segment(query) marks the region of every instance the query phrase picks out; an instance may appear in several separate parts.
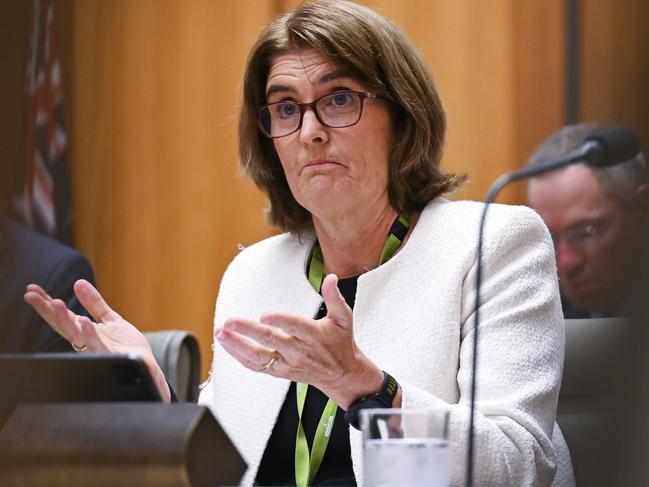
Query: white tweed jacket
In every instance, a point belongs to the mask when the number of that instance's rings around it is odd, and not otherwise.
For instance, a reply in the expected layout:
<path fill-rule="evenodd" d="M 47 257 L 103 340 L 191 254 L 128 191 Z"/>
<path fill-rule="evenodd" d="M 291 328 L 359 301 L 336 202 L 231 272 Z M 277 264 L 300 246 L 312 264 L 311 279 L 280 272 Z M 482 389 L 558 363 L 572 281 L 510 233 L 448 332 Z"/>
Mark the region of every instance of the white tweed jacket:
<path fill-rule="evenodd" d="M 558 290 L 552 241 L 539 216 L 525 207 L 494 205 L 488 215 L 485 235 L 477 394 L 475 486 L 514 486 L 551 485 L 558 460 L 570 462 L 563 440 L 555 453 L 552 437 L 563 362 L 565 334 Z M 406 242 L 389 262 L 360 276 L 354 310 L 354 336 L 359 347 L 377 366 L 393 375 L 403 388 L 403 408 L 443 408 L 449 410 L 453 486 L 463 486 L 468 429 L 475 288 L 477 227 L 483 204 L 471 202 L 451 202 L 440 197 L 425 208 Z M 257 319 L 265 311 L 289 312 L 313 318 L 322 299 L 309 284 L 305 270 L 314 237 L 284 234 L 266 239 L 245 249 L 232 261 L 223 278 L 217 300 L 214 326 L 218 329 L 229 316 Z M 289 382 L 245 369 L 215 341 L 212 371 L 200 394 L 200 403 L 208 405 L 249 466 L 242 485 L 252 485 L 268 440 L 289 387 Z M 361 433 L 349 428 L 353 465 L 358 484 L 363 485 Z"/>

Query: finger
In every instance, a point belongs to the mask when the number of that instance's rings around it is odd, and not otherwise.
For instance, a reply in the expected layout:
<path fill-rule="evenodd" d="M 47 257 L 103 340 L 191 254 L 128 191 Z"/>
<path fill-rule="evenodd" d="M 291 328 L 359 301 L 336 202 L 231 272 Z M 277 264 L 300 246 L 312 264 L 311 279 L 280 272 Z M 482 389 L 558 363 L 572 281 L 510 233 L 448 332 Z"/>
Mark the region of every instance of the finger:
<path fill-rule="evenodd" d="M 82 305 L 93 317 L 98 322 L 103 322 L 119 318 L 119 315 L 109 307 L 97 289 L 86 280 L 80 279 L 75 282 L 74 289 L 76 295 Z"/>
<path fill-rule="evenodd" d="M 76 315 L 75 315 L 69 311 L 65 303 L 59 299 L 54 299 L 51 303 L 54 314 L 54 320 L 56 324 L 56 331 L 78 348 L 84 347 L 86 341 L 83 336 L 82 332 L 82 328 Z"/>
<path fill-rule="evenodd" d="M 243 335 L 238 334 L 222 328 L 217 332 L 216 336 L 223 348 L 246 368 L 257 371 L 261 369 L 269 360 L 273 351 L 267 347 L 260 345 L 253 340 Z"/>
<path fill-rule="evenodd" d="M 53 320 L 53 311 L 51 308 L 51 298 L 48 296 L 44 296 L 40 293 L 34 290 L 28 290 L 24 295 L 24 299 L 28 304 L 34 308 L 43 319 L 49 323 Z"/>
<path fill-rule="evenodd" d="M 32 306 L 47 323 L 57 332 L 65 336 L 65 323 L 68 321 L 76 322 L 79 316 L 69 310 L 63 301 L 59 300 L 55 300 L 44 291 L 39 285 L 33 284 L 28 284 L 26 292 L 24 296 L 25 301 Z M 64 314 L 57 314 L 58 306 L 62 306 L 66 314 L 64 321 L 61 321 Z M 58 304 L 53 304 L 58 301 Z"/>
<path fill-rule="evenodd" d="M 24 300 L 33 307 L 40 316 L 44 320 L 56 331 L 60 334 L 62 334 L 61 328 L 54 303 L 54 300 L 46 294 L 44 295 L 36 291 L 27 291 L 24 296 Z"/>
<path fill-rule="evenodd" d="M 292 338 L 280 329 L 262 324 L 252 320 L 237 318 L 227 319 L 223 326 L 224 329 L 243 335 L 271 349 L 282 349 L 288 346 Z"/>
<path fill-rule="evenodd" d="M 230 354 L 243 365 L 250 370 L 257 372 L 261 372 L 275 376 L 279 375 L 277 370 L 274 369 L 278 362 L 271 363 L 269 367 L 263 367 L 269 363 L 272 356 L 272 350 L 267 352 L 267 359 L 262 363 L 258 364 L 250 361 L 246 356 L 240 354 L 236 351 Z"/>
<path fill-rule="evenodd" d="M 24 297 L 28 303 L 33 305 L 32 302 L 36 304 L 40 304 L 43 311 L 45 312 L 47 306 L 48 308 L 51 306 L 51 302 L 53 298 L 47 294 L 41 286 L 32 283 L 27 285 L 26 290 Z"/>
<path fill-rule="evenodd" d="M 351 328 L 352 320 L 352 312 L 339 290 L 337 285 L 338 281 L 338 277 L 334 274 L 330 274 L 325 277 L 321 287 L 321 292 L 327 308 L 327 317 L 340 326 L 347 329 Z"/>
<path fill-rule="evenodd" d="M 288 335 L 298 339 L 307 343 L 313 342 L 318 337 L 318 330 L 317 323 L 313 320 L 305 318 L 301 316 L 279 313 L 266 313 L 259 318 L 262 324 L 278 328 Z"/>
<path fill-rule="evenodd" d="M 34 292 L 47 299 L 51 299 L 51 297 L 43 290 L 41 286 L 32 283 L 27 285 L 26 290 L 28 292 Z"/>

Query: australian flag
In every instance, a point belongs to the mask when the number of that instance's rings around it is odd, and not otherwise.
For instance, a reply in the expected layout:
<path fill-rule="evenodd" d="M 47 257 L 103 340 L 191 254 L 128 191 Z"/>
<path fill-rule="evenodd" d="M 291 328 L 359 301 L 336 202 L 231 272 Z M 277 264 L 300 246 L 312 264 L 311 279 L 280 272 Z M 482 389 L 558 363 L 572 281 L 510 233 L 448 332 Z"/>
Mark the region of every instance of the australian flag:
<path fill-rule="evenodd" d="M 53 28 L 53 6 L 51 0 L 34 0 L 34 13 L 33 32 L 31 40 L 31 54 L 27 69 L 27 84 L 28 104 L 26 138 L 26 158 L 25 175 L 22 193 L 16 196 L 14 205 L 17 215 L 25 224 L 66 244 L 72 245 L 72 223 L 73 219 L 67 170 L 67 136 L 64 128 L 63 101 L 60 60 Z"/>

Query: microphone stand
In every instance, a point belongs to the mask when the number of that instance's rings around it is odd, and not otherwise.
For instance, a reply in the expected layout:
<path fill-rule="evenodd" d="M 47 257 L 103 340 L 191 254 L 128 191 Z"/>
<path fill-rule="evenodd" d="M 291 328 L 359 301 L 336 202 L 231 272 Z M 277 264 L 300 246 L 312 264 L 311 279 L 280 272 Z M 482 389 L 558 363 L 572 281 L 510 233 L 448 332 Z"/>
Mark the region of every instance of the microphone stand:
<path fill-rule="evenodd" d="M 467 456 L 467 476 L 466 487 L 473 487 L 474 425 L 476 394 L 476 379 L 478 355 L 479 317 L 481 303 L 480 296 L 482 277 L 482 260 L 484 228 L 489 207 L 501 190 L 510 183 L 519 180 L 540 175 L 580 161 L 584 161 L 592 166 L 601 167 L 621 163 L 633 157 L 640 152 L 640 145 L 639 140 L 633 132 L 627 129 L 621 127 L 602 129 L 593 133 L 579 148 L 553 161 L 526 167 L 518 171 L 507 173 L 499 177 L 491 186 L 486 197 L 479 224 L 477 251 L 477 266 L 475 283 L 476 289 L 474 323 L 473 359 L 472 364 L 469 432 Z"/>
<path fill-rule="evenodd" d="M 521 170 L 501 175 L 491 186 L 486 197 L 480 219 L 479 225 L 477 251 L 477 266 L 475 284 L 476 288 L 474 322 L 473 329 L 474 333 L 471 381 L 470 394 L 471 392 L 468 447 L 467 458 L 467 487 L 473 487 L 474 428 L 476 389 L 476 378 L 478 355 L 479 316 L 481 303 L 480 294 L 482 279 L 482 263 L 484 228 L 489 207 L 503 188 L 512 182 L 541 174 L 570 164 L 583 158 L 583 149 L 571 153 L 560 159 L 549 164 L 528 167 Z"/>
<path fill-rule="evenodd" d="M 480 293 L 482 278 L 482 263 L 483 237 L 486 218 L 490 205 L 498 194 L 506 185 L 515 180 L 514 173 L 508 173 L 499 177 L 494 184 L 490 187 L 480 219 L 479 226 L 477 252 L 477 267 L 475 284 L 476 288 L 474 323 L 473 360 L 472 359 L 470 414 L 467 459 L 467 474 L 466 487 L 473 487 L 473 468 L 474 446 L 474 425 L 476 394 L 476 378 L 478 353 L 479 316 L 481 303 L 480 298 Z"/>

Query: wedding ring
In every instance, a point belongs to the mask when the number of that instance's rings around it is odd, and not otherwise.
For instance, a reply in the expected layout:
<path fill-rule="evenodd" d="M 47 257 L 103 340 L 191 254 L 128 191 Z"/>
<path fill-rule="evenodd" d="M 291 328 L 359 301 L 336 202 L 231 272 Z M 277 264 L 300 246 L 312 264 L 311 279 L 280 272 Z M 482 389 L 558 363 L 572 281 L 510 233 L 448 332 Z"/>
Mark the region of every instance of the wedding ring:
<path fill-rule="evenodd" d="M 279 355 L 276 349 L 272 349 L 271 352 L 271 356 L 268 362 L 261 366 L 260 370 L 264 370 L 272 368 L 272 367 L 277 361 L 279 357 Z"/>
<path fill-rule="evenodd" d="M 71 343 L 73 349 L 78 353 L 82 352 L 88 349 L 86 345 L 79 347 L 73 343 Z"/>

